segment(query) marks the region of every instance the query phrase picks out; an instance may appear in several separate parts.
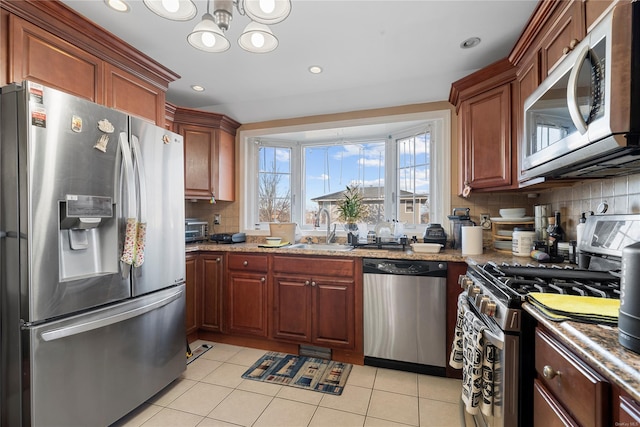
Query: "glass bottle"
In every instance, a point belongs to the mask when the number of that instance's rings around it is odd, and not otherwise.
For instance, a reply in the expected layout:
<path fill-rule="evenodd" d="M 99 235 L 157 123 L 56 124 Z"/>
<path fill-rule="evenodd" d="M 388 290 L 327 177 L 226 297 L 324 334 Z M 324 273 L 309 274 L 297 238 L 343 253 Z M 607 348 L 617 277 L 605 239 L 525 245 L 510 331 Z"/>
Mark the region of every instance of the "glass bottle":
<path fill-rule="evenodd" d="M 564 230 L 561 225 L 561 215 L 560 211 L 556 211 L 554 220 L 552 226 L 550 222 L 549 237 L 548 235 L 549 245 L 549 254 L 552 256 L 558 256 L 558 242 L 564 241 L 565 234 Z"/>

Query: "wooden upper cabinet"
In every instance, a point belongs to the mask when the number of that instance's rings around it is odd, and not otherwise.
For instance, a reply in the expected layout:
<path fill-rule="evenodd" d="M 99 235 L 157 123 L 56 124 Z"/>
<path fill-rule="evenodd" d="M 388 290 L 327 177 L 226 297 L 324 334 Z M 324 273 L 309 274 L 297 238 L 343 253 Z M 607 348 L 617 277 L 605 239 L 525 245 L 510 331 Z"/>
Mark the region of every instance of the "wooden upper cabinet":
<path fill-rule="evenodd" d="M 461 152 L 465 161 L 464 167 L 465 177 L 463 184 L 468 185 L 473 189 L 480 189 L 502 187 L 511 185 L 511 161 L 512 157 L 511 142 L 511 95 L 510 84 L 505 84 L 487 92 L 477 95 L 462 103 L 460 111 L 460 117 L 462 141 Z"/>
<path fill-rule="evenodd" d="M 103 104 L 102 82 L 103 74 L 102 60 L 75 46 L 28 22 L 13 15 L 9 15 L 9 69 L 8 82 L 20 82 L 24 80 L 31 80 L 97 103 Z"/>
<path fill-rule="evenodd" d="M 204 199 L 210 199 L 216 192 L 214 188 L 213 179 L 214 146 L 216 137 L 214 129 L 198 126 L 177 124 L 177 132 L 183 136 L 184 140 L 184 158 L 185 180 L 185 197 L 189 198 Z"/>
<path fill-rule="evenodd" d="M 174 118 L 174 125 L 176 132 L 184 136 L 185 164 L 185 197 L 191 199 L 209 199 L 214 198 L 221 201 L 235 201 L 235 133 L 240 124 L 223 115 L 178 107 L 175 111 Z"/>
<path fill-rule="evenodd" d="M 31 80 L 65 92 L 151 121 L 160 126 L 165 126 L 165 93 L 170 83 L 181 77 L 88 20 L 61 2 L 33 0 L 9 1 L 1 0 L 0 5 L 2 12 L 0 26 L 0 84 Z"/>
<path fill-rule="evenodd" d="M 584 0 L 585 14 L 585 26 L 588 33 L 591 29 L 599 20 L 609 9 L 609 7 L 616 3 L 616 0 Z"/>
<path fill-rule="evenodd" d="M 512 83 L 516 77 L 516 69 L 504 58 L 452 84 L 449 101 L 456 106 L 458 113 L 459 137 L 459 190 L 461 194 L 465 186 L 469 186 L 472 190 L 487 191 L 512 188 L 517 182 L 514 178 L 515 164 L 517 164 L 516 151 L 512 145 Z"/>
<path fill-rule="evenodd" d="M 584 12 L 584 8 L 581 1 L 573 1 L 571 2 L 563 1 L 551 18 L 544 26 L 542 32 L 542 38 L 539 49 L 540 53 L 540 61 L 542 73 L 545 78 L 565 56 L 574 49 L 577 44 L 584 38 L 586 34 Z"/>
<path fill-rule="evenodd" d="M 105 63 L 105 90 L 106 106 L 143 118 L 147 119 L 157 124 L 163 124 L 165 119 L 165 91 L 143 80 L 108 63 Z"/>

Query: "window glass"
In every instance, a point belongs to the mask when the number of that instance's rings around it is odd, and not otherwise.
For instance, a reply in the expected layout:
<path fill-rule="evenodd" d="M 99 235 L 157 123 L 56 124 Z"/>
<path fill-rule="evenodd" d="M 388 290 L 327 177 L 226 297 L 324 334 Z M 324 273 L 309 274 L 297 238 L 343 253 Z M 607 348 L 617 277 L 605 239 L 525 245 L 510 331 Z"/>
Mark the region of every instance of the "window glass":
<path fill-rule="evenodd" d="M 321 209 L 326 208 L 331 216 L 331 223 L 338 223 L 338 213 L 335 207 L 337 202 L 343 197 L 343 193 L 347 186 L 357 186 L 360 190 L 368 207 L 368 217 L 361 222 L 376 224 L 384 215 L 385 148 L 385 141 L 373 141 L 369 142 L 305 146 L 303 150 L 304 173 L 303 178 L 303 190 L 305 197 L 303 225 L 309 227 L 326 225 L 326 215 L 318 215 Z"/>
<path fill-rule="evenodd" d="M 292 215 L 291 168 L 291 149 L 287 147 L 273 147 L 261 146 L 258 151 L 259 152 L 258 191 L 258 217 L 260 222 L 292 222 Z"/>
<path fill-rule="evenodd" d="M 397 140 L 398 174 L 398 190 L 400 207 L 398 221 L 411 224 L 426 224 L 430 222 L 429 207 L 430 167 L 430 145 L 431 135 L 429 131 Z"/>

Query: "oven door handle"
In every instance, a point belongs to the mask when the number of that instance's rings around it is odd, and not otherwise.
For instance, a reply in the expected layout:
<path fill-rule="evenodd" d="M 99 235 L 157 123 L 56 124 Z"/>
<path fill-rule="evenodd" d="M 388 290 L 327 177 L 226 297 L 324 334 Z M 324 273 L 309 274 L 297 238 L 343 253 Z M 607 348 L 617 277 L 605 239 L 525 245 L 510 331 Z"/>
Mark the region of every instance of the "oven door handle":
<path fill-rule="evenodd" d="M 484 338 L 497 348 L 502 351 L 504 347 L 504 334 L 502 338 L 500 336 L 496 335 L 487 329 L 483 329 L 483 334 Z"/>

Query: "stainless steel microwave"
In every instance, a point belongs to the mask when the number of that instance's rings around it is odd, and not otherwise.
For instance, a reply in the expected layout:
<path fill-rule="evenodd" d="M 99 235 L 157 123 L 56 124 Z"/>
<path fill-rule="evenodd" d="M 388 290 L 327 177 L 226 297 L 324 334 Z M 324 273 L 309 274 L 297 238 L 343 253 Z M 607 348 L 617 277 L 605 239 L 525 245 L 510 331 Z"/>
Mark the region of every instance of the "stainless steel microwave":
<path fill-rule="evenodd" d="M 524 133 L 520 148 L 520 180 L 524 182 L 533 178 L 545 177 L 560 178 L 604 177 L 621 175 L 640 172 L 640 2 L 622 2 L 612 9 L 601 21 L 549 75 L 524 102 Z"/>

